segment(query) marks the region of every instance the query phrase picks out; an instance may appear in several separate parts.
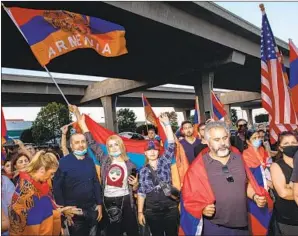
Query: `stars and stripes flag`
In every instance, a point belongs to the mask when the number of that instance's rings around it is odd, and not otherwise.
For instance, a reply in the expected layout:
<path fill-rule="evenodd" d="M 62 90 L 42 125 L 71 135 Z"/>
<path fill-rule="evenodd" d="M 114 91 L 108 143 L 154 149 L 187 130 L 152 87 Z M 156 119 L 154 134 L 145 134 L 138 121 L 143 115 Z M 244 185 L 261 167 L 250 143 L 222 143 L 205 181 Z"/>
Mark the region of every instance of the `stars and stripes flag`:
<path fill-rule="evenodd" d="M 263 14 L 262 19 L 261 44 L 261 86 L 262 106 L 266 109 L 269 114 L 270 138 L 273 143 L 277 141 L 279 133 L 284 131 L 296 129 L 297 127 L 297 119 L 289 93 L 285 80 L 280 60 L 278 58 L 278 49 L 276 44 L 274 38 L 264 7 L 260 6 Z"/>

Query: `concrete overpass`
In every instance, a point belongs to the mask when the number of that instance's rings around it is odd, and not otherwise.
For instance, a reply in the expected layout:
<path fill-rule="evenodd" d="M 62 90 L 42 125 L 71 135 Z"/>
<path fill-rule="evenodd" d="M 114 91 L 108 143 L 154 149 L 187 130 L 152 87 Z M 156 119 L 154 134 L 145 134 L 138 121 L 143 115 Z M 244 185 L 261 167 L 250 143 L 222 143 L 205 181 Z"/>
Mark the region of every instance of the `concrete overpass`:
<path fill-rule="evenodd" d="M 17 107 L 28 107 L 43 106 L 50 102 L 55 101 L 64 103 L 62 97 L 50 78 L 33 76 L 29 76 L 13 74 L 2 74 L 2 78 L 1 82 L 2 88 L 2 106 Z M 190 88 L 179 88 L 162 86 L 145 89 L 147 90 L 133 92 L 119 95 L 117 101 L 117 107 L 142 107 L 141 95 L 143 94 L 149 99 L 152 106 L 157 107 L 174 107 L 178 111 L 184 111 L 188 113 L 193 109 L 194 105 L 195 90 Z M 102 107 L 103 105 L 101 99 L 93 99 L 88 102 L 82 103 L 82 98 L 86 96 L 88 86 L 93 86 L 97 84 L 92 80 L 74 80 L 58 78 L 56 80 L 59 85 L 66 96 L 72 104 L 76 104 L 81 106 L 98 107 Z M 226 106 L 226 110 L 229 110 L 231 106 L 239 106 L 245 109 L 260 108 L 260 94 L 258 93 L 239 91 L 233 91 L 231 92 L 216 92 L 222 102 Z M 108 79 L 104 81 L 113 81 L 115 80 Z"/>
<path fill-rule="evenodd" d="M 75 51 L 54 59 L 48 66 L 49 70 L 55 72 L 99 76 L 111 78 L 118 78 L 118 83 L 122 79 L 135 81 L 139 87 L 135 83 L 132 90 L 153 87 L 167 83 L 189 85 L 195 86 L 195 94 L 199 96 L 201 111 L 211 111 L 211 101 L 210 91 L 215 88 L 256 92 L 260 92 L 260 29 L 226 10 L 211 2 L 77 2 L 71 5 L 67 2 L 30 1 L 25 2 L 4 2 L 7 7 L 15 6 L 38 9 L 61 9 L 102 18 L 125 26 L 128 54 L 117 58 L 106 58 L 100 56 L 90 49 L 83 49 Z M 42 70 L 22 37 L 2 8 L 2 27 L 6 29 L 6 33 L 2 37 L 2 67 L 38 70 Z M 106 108 L 109 120 L 113 120 L 115 94 L 95 98 L 100 98 Z M 285 65 L 288 66 L 288 57 L 289 53 L 287 43 L 281 40 L 275 39 L 285 58 Z M 45 99 L 41 96 L 37 99 L 41 102 Z M 77 97 L 73 97 L 74 101 L 78 101 Z M 259 11 L 257 4 L 255 11 Z"/>

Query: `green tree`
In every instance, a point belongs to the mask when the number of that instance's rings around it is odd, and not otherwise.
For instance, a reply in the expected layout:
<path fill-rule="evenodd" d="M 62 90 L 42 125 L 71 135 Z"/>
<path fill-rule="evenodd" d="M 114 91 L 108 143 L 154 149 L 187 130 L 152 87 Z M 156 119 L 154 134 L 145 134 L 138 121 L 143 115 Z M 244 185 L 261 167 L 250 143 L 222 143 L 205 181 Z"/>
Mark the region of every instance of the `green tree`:
<path fill-rule="evenodd" d="M 187 120 L 191 121 L 194 125 L 194 123 L 195 119 L 194 121 L 194 115 L 190 115 L 190 116 Z"/>
<path fill-rule="evenodd" d="M 40 144 L 50 141 L 53 141 L 53 143 L 56 143 L 56 138 L 60 138 L 61 134 L 60 128 L 64 125 L 69 124 L 71 120 L 71 116 L 66 105 L 54 102 L 53 102 L 51 103 L 50 103 L 46 106 L 42 108 L 38 114 L 36 119 L 33 123 L 32 128 L 32 132 L 35 143 Z"/>
<path fill-rule="evenodd" d="M 256 116 L 255 117 L 255 122 L 258 123 L 262 123 L 270 121 L 269 120 L 269 115 L 267 114 L 260 114 Z"/>
<path fill-rule="evenodd" d="M 170 112 L 166 112 L 167 116 L 168 115 L 173 131 L 174 132 L 176 132 L 178 128 L 178 122 L 177 113 L 174 111 Z"/>
<path fill-rule="evenodd" d="M 136 129 L 136 120 L 137 118 L 133 110 L 127 109 L 129 108 L 123 108 L 125 109 L 120 109 L 117 113 L 117 120 L 119 132 L 125 132 L 130 131 L 134 132 Z"/>
<path fill-rule="evenodd" d="M 237 113 L 236 109 L 231 109 L 230 112 L 231 121 L 233 126 L 235 126 L 238 119 Z"/>
<path fill-rule="evenodd" d="M 28 129 L 27 129 L 23 131 L 20 137 L 20 140 L 24 143 L 34 143 L 34 141 L 32 133 L 32 128 Z"/>

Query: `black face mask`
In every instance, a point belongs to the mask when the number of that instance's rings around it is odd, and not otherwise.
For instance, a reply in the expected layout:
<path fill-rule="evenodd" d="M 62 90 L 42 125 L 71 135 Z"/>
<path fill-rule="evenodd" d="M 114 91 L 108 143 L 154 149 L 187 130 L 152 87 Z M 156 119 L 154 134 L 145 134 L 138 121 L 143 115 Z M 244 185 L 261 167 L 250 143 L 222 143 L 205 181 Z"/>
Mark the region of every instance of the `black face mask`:
<path fill-rule="evenodd" d="M 293 158 L 295 154 L 298 150 L 298 146 L 285 146 L 287 147 L 283 147 L 283 153 L 287 156 Z"/>

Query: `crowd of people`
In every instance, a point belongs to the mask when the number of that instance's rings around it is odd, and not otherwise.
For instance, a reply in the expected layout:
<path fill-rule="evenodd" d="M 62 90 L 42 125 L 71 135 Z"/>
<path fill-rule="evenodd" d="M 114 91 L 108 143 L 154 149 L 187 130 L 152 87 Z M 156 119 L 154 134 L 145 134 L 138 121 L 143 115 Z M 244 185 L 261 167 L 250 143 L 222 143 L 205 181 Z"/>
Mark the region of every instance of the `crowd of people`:
<path fill-rule="evenodd" d="M 130 236 L 146 235 L 159 236 L 177 236 L 181 222 L 181 200 L 184 208 L 199 218 L 202 211 L 204 222 L 201 235 L 250 235 L 248 215 L 248 206 L 251 202 L 258 208 L 263 208 L 272 200 L 274 205 L 271 220 L 268 229 L 269 235 L 298 235 L 298 132 L 281 132 L 277 144 L 270 144 L 269 127 L 259 126 L 255 129 L 248 129 L 247 120 L 239 119 L 236 124 L 238 130 L 234 134 L 230 134 L 230 128 L 225 122 L 209 120 L 195 127 L 190 121 L 182 121 L 179 138 L 173 132 L 168 116 L 162 112 L 159 118 L 167 138 L 167 144 L 162 143 L 155 129 L 148 130 L 148 140 L 144 144 L 145 165 L 138 169 L 130 159 L 122 138 L 117 135 L 112 135 L 106 140 L 105 151 L 95 140 L 86 123 L 85 118 L 73 104 L 68 108 L 76 117 L 80 130 L 69 137 L 70 148 L 67 147 L 67 137 L 68 125 L 61 128 L 61 154 L 52 149 L 44 150 L 37 150 L 31 145 L 26 146 L 19 140 L 15 140 L 16 147 L 7 151 L 7 158 L 2 164 L 2 235 L 64 235 L 79 236 L 83 235 Z M 178 141 L 184 149 L 189 165 L 181 186 L 173 186 L 171 167 L 174 159 Z M 202 202 L 207 201 L 204 197 L 207 191 L 211 192 L 214 199 L 206 203 L 201 210 Z M 259 185 L 264 187 L 264 194 L 260 194 L 253 185 L 254 180 Z M 95 165 L 92 155 L 100 162 L 100 169 Z"/>

